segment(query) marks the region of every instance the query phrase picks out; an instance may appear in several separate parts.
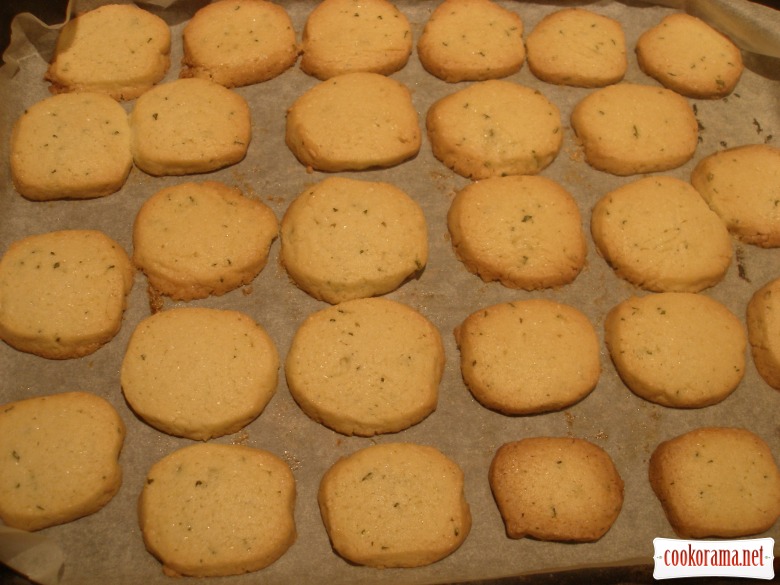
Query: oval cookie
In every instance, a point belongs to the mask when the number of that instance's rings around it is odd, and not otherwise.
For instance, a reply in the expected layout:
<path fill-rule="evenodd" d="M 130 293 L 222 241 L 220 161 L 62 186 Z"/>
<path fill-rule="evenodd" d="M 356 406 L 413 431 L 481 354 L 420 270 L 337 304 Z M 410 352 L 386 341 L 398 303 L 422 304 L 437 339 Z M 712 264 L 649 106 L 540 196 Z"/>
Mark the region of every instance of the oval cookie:
<path fill-rule="evenodd" d="M 749 341 L 752 355 L 756 368 L 762 377 L 771 387 L 780 390 L 780 335 L 776 332 L 780 331 L 780 279 L 776 279 L 767 283 L 754 292 L 747 306 L 746 319 Z"/>

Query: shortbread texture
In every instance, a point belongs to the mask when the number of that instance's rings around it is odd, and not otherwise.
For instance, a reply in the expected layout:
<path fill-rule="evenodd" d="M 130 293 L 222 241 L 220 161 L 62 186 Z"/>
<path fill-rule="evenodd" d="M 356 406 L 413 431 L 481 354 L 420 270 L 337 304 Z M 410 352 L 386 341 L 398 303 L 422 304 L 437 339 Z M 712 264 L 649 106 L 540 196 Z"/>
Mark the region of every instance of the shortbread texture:
<path fill-rule="evenodd" d="M 780 279 L 775 279 L 760 287 L 752 296 L 747 307 L 746 316 L 749 342 L 754 363 L 760 375 L 771 387 L 780 390 L 780 333 Z"/>
<path fill-rule="evenodd" d="M 85 392 L 66 392 L 10 402 L 0 406 L 0 517 L 6 526 L 33 531 L 72 521 L 99 511 L 116 495 L 122 482 L 122 469 L 118 461 L 125 437 L 125 426 L 117 411 L 104 398 Z"/>

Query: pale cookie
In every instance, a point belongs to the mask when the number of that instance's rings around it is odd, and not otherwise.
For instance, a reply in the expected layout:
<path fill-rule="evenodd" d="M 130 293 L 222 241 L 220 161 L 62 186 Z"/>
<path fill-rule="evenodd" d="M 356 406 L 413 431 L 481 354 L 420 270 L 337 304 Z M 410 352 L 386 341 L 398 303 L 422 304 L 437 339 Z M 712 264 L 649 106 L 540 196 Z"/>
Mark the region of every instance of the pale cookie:
<path fill-rule="evenodd" d="M 240 162 L 246 155 L 251 138 L 251 116 L 248 104 L 238 93 L 206 79 L 190 78 L 160 84 L 137 99 L 130 115 L 131 147 L 135 164 L 146 173 L 157 176 L 168 175 L 181 175 L 210 172 Z"/>
<path fill-rule="evenodd" d="M 460 547 L 470 532 L 471 518 L 469 506 L 464 496 L 464 476 L 458 465 L 434 447 L 405 443 L 386 443 L 364 448 L 337 461 L 322 477 L 318 494 L 319 506 L 324 524 L 335 552 L 351 563 L 378 568 L 425 566 L 443 559 Z"/>
<path fill-rule="evenodd" d="M 316 184 L 299 195 L 289 206 L 281 222 L 281 263 L 297 286 L 315 298 L 334 304 L 347 300 L 384 294 L 392 291 L 420 273 L 427 263 L 428 253 L 427 227 L 422 209 L 416 201 L 391 183 L 362 181 L 332 176 Z"/>
<path fill-rule="evenodd" d="M 408 88 L 396 80 L 377 73 L 355 72 L 336 76 L 313 87 L 300 96 L 287 111 L 285 143 L 301 163 L 312 169 L 331 172 L 392 167 L 416 156 L 421 146 L 421 134 L 418 117 Z"/>
<path fill-rule="evenodd" d="M 489 483 L 504 524 L 507 536 L 515 539 L 527 537 L 548 541 L 573 542 L 593 542 L 603 537 L 613 525 L 622 510 L 624 483 L 609 454 L 597 445 L 583 439 L 556 437 L 534 437 L 504 444 L 496 451 L 489 470 Z"/>
<path fill-rule="evenodd" d="M 321 80 L 347 73 L 362 71 L 388 75 L 398 71 L 407 64 L 413 45 L 411 26 L 406 16 L 388 0 L 325 0 L 316 5 L 308 17 L 302 35 L 302 49 L 301 70 Z"/>
<path fill-rule="evenodd" d="M 289 467 L 282 459 L 267 451 L 241 445 L 206 443 L 185 447 L 171 453 L 153 465 L 149 471 L 139 501 L 139 523 L 147 550 L 162 563 L 164 573 L 169 576 L 208 577 L 234 575 L 257 571 L 271 565 L 284 555 L 297 538 L 294 514 L 296 495 L 295 479 Z"/>
<path fill-rule="evenodd" d="M 130 338 L 121 367 L 120 376 L 123 393 L 129 405 L 138 416 L 152 426 L 166 433 L 195 440 L 205 440 L 237 432 L 260 415 L 276 391 L 280 361 L 274 342 L 263 328 L 248 316 L 237 311 L 199 307 L 182 307 L 159 312 L 141 321 Z"/>
<path fill-rule="evenodd" d="M 780 209 L 777 204 L 780 199 L 780 149 L 766 144 L 753 144 L 717 151 L 699 161 L 691 175 L 691 182 L 708 204 L 722 219 L 731 233 L 745 243 L 766 248 L 780 247 Z"/>
<path fill-rule="evenodd" d="M 561 148 L 562 134 L 560 113 L 557 107 L 538 91 L 509 81 L 492 80 L 477 83 L 437 100 L 429 109 L 426 120 L 427 130 L 434 156 L 458 174 L 476 180 L 497 176 L 537 174 L 552 163 Z"/>
<path fill-rule="evenodd" d="M 642 71 L 668 88 L 688 97 L 697 98 L 720 98 L 731 93 L 741 77 L 744 67 L 740 49 L 727 37 L 700 19 L 685 13 L 675 13 L 665 17 L 655 26 L 644 32 L 636 42 L 637 61 Z"/>
<path fill-rule="evenodd" d="M 446 0 L 437 6 L 426 23 L 417 45 L 418 56 L 424 68 L 433 75 L 447 82 L 476 81 L 506 77 L 520 70 L 525 58 L 525 47 L 523 43 L 523 22 L 518 14 L 490 0 Z"/>
<path fill-rule="evenodd" d="M 621 378 L 632 392 L 643 398 L 665 406 L 681 408 L 696 408 L 712 405 L 725 399 L 737 388 L 745 373 L 747 338 L 745 329 L 739 319 L 722 304 L 702 294 L 690 293 L 660 293 L 637 297 L 632 297 L 615 306 L 607 315 L 604 326 L 606 346 Z"/>
<path fill-rule="evenodd" d="M 724 223 L 707 205 L 690 184 L 672 177 L 656 176 L 639 179 L 622 186 L 603 196 L 592 209 L 591 232 L 598 250 L 618 276 L 646 290 L 657 292 L 698 292 L 721 282 L 733 257 L 732 242 Z"/>
<path fill-rule="evenodd" d="M 745 429 L 735 428 L 711 427 L 696 429 L 660 444 L 652 454 L 649 466 L 649 480 L 675 533 L 682 538 L 698 538 L 715 537 L 730 538 L 754 535 L 769 529 L 780 516 L 780 471 L 766 442 L 755 434 Z"/>
<path fill-rule="evenodd" d="M 533 299 L 497 304 L 474 312 L 455 328 L 454 335 L 460 354 L 460 366 L 463 379 L 473 396 L 485 407 L 509 415 L 522 415 L 560 410 L 583 399 L 595 388 L 601 373 L 599 342 L 594 327 L 583 313 L 573 307 L 545 299 Z"/>
<path fill-rule="evenodd" d="M 92 230 L 64 230 L 29 236 L 12 243 L 0 261 L 0 338 L 16 349 L 51 359 L 77 358 L 93 353 L 115 336 L 121 327 L 127 297 L 134 283 L 134 268 L 128 256 L 118 243 L 101 232 Z"/>
<path fill-rule="evenodd" d="M 530 71 L 540 79 L 552 84 L 580 87 L 601 87 L 622 81 L 627 69 L 626 44 L 622 25 L 614 19 L 580 8 L 565 8 L 551 13 L 543 18 L 534 28 L 526 38 L 527 59 Z"/>
<path fill-rule="evenodd" d="M 455 253 L 469 271 L 478 275 L 486 282 L 497 281 L 510 288 L 533 290 L 560 286 L 572 282 L 584 267 L 587 251 L 580 213 L 574 198 L 558 183 L 540 176 L 510 176 L 491 178 L 469 184 L 456 194 L 448 212 L 448 228 Z"/>
<path fill-rule="evenodd" d="M 445 361 L 444 347 L 438 330 L 428 319 L 410 307 L 387 299 L 372 298 L 351 300 L 313 313 L 303 322 L 294 335 L 285 363 L 286 378 L 290 393 L 305 413 L 313 419 L 342 434 L 366 436 L 400 431 L 420 422 L 435 410 Z"/>
<path fill-rule="evenodd" d="M 780 279 L 776 279 L 767 283 L 753 294 L 748 304 L 746 313 L 748 336 L 752 355 L 756 368 L 761 376 L 771 387 L 780 390 L 780 333 Z"/>
<path fill-rule="evenodd" d="M 151 88 L 156 83 L 163 79 L 170 65 L 171 32 L 166 22 L 159 17 L 132 4 L 108 4 L 86 12 L 67 22 L 59 32 L 53 58 L 45 76 L 51 83 L 50 89 L 54 93 L 88 91 L 104 93 L 118 100 L 132 100 Z"/>
<path fill-rule="evenodd" d="M 290 17 L 282 6 L 266 0 L 221 0 L 201 7 L 192 17 L 183 30 L 183 54 L 180 78 L 194 77 L 207 79 L 227 87 L 245 86 L 266 81 L 276 77 L 294 65 L 299 55 L 295 32 Z"/>
<path fill-rule="evenodd" d="M 685 98 L 668 89 L 624 82 L 596 90 L 588 95 L 575 106 L 571 116 L 572 127 L 582 145 L 587 163 L 596 169 L 620 176 L 648 173 L 674 169 L 689 161 L 694 155 L 698 142 L 698 124 L 693 110 Z"/>
<path fill-rule="evenodd" d="M 154 290 L 175 300 L 190 300 L 221 295 L 251 282 L 265 268 L 271 246 L 279 231 L 279 222 L 271 209 L 259 200 L 246 197 L 236 188 L 214 181 L 206 181 L 201 183 L 185 183 L 162 189 L 146 201 L 139 210 L 133 228 L 134 262 L 146 275 L 150 285 Z"/>
<path fill-rule="evenodd" d="M 59 394 L 26 399 L 0 405 L 0 483 L 0 518 L 6 526 L 33 531 L 69 522 L 94 513 L 103 508 L 119 490 L 122 480 L 122 471 L 118 459 L 125 438 L 125 425 L 115 409 L 103 398 L 84 392 L 66 392 Z"/>
<path fill-rule="evenodd" d="M 26 110 L 14 125 L 10 142 L 10 171 L 14 186 L 19 193 L 30 200 L 44 201 L 60 199 L 84 199 L 100 197 L 116 192 L 124 185 L 133 164 L 130 146 L 130 132 L 126 111 L 115 100 L 105 95 L 91 92 L 81 92 L 53 96 L 37 103 Z"/>

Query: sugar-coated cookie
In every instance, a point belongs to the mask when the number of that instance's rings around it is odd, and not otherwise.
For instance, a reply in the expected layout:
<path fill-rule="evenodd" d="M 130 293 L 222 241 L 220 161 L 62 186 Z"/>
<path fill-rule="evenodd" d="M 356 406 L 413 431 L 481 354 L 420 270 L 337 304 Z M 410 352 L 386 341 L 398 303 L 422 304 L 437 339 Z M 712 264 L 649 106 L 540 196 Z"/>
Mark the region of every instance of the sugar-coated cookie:
<path fill-rule="evenodd" d="M 746 312 L 746 320 L 749 342 L 754 363 L 760 375 L 771 387 L 780 390 L 780 333 L 780 279 L 774 279 L 755 291 L 748 304 Z"/>

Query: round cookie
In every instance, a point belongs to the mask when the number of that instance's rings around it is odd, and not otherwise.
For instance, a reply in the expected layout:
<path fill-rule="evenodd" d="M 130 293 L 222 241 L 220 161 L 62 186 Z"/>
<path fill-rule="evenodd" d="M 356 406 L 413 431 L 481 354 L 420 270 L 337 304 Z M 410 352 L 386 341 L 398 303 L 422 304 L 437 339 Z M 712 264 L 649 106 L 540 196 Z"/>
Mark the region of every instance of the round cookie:
<path fill-rule="evenodd" d="M 299 195 L 289 206 L 281 222 L 281 262 L 296 285 L 313 297 L 333 304 L 353 299 L 384 294 L 394 290 L 423 270 L 427 262 L 428 252 L 427 227 L 421 207 L 404 192 L 390 183 L 362 181 L 340 177 L 330 177 L 316 184 Z"/>
<path fill-rule="evenodd" d="M 214 181 L 207 181 L 200 183 L 184 183 L 162 189 L 146 201 L 139 210 L 133 226 L 134 262 L 146 275 L 153 290 L 177 300 L 191 300 L 221 295 L 251 282 L 265 267 L 271 246 L 279 231 L 279 223 L 271 209 L 261 201 L 243 196 L 239 189 Z"/>
<path fill-rule="evenodd" d="M 418 423 L 435 410 L 445 361 L 444 349 L 439 332 L 431 322 L 412 308 L 394 301 L 378 298 L 369 298 L 348 301 L 316 312 L 308 316 L 295 333 L 285 363 L 286 378 L 290 393 L 305 413 L 313 419 L 338 432 L 348 435 L 369 436 L 400 431 Z"/>
<path fill-rule="evenodd" d="M 691 107 L 685 98 L 670 90 L 663 88 L 624 82 L 593 91 L 580 101 L 572 111 L 571 124 L 583 148 L 586 162 L 596 169 L 620 176 L 648 173 L 674 169 L 689 161 L 694 155 L 698 142 L 698 123 Z"/>
<path fill-rule="evenodd" d="M 361 71 L 389 75 L 403 68 L 409 60 L 413 45 L 411 26 L 406 16 L 387 0 L 325 0 L 318 3 L 308 16 L 302 35 L 302 51 L 301 68 L 304 72 L 321 80 L 325 80 L 338 75 Z"/>
<path fill-rule="evenodd" d="M 619 515 L 623 504 L 623 481 L 609 454 L 593 443 L 580 438 L 546 437 L 534 437 L 504 444 L 496 451 L 489 470 L 489 483 L 504 524 L 507 536 L 514 539 L 529 537 L 540 540 L 570 542 L 591 542 L 599 540 L 607 533 Z"/>
<path fill-rule="evenodd" d="M 523 22 L 518 14 L 490 0 L 444 0 L 433 12 L 428 20 L 418 41 L 417 50 L 422 65 L 430 73 L 446 82 L 479 81 L 506 77 L 520 70 L 525 58 L 525 47 L 523 43 Z"/>
<path fill-rule="evenodd" d="M 472 313 L 455 329 L 454 334 L 460 354 L 460 366 L 463 379 L 473 396 L 485 407 L 509 415 L 523 415 L 560 410 L 581 400 L 595 388 L 601 373 L 599 342 L 594 328 L 586 316 L 573 307 L 545 299 L 533 299 L 497 304 Z"/>
<path fill-rule="evenodd" d="M 325 474 L 320 483 L 318 498 L 322 519 L 335 552 L 353 564 L 380 568 L 425 566 L 441 560 L 459 548 L 470 532 L 471 518 L 469 506 L 464 496 L 464 476 L 459 466 L 434 447 L 407 443 L 388 443 L 366 447 L 336 462 Z"/>
<path fill-rule="evenodd" d="M 429 108 L 426 120 L 427 130 L 434 156 L 458 174 L 476 180 L 497 176 L 537 174 L 556 158 L 562 143 L 561 119 L 558 108 L 538 91 L 512 82 L 501 80 L 490 80 L 475 83 L 466 88 L 439 99 Z"/>
<path fill-rule="evenodd" d="M 681 408 L 698 408 L 718 403 L 730 395 L 744 377 L 747 336 L 739 319 L 722 304 L 704 295 L 693 293 L 659 293 L 638 297 L 632 297 L 615 306 L 607 315 L 604 327 L 606 344 L 620 377 L 634 393 L 648 400 L 665 406 Z"/>
<path fill-rule="evenodd" d="M 126 400 L 136 414 L 152 426 L 166 433 L 195 440 L 206 440 L 236 432 L 259 416 L 275 393 L 278 381 L 279 357 L 273 341 L 262 327 L 245 314 L 236 311 L 197 307 L 185 307 L 161 311 L 141 321 L 130 338 L 120 370 L 121 385 Z"/>
<path fill-rule="evenodd" d="M 675 533 L 682 538 L 703 538 L 712 537 L 729 538 L 742 537 L 760 533 L 770 528 L 780 516 L 780 472 L 767 443 L 758 435 L 741 428 L 707 427 L 696 429 L 662 443 L 654 450 L 649 462 L 649 480 Z"/>
<path fill-rule="evenodd" d="M 236 575 L 260 570 L 276 562 L 289 548 L 297 538 L 294 514 L 296 495 L 295 479 L 288 465 L 277 456 L 267 451 L 246 446 L 205 443 L 182 448 L 167 455 L 150 468 L 139 501 L 139 523 L 147 550 L 162 562 L 164 573 L 169 576 L 206 577 Z"/>
<path fill-rule="evenodd" d="M 639 179 L 626 184 L 603 196 L 592 209 L 591 232 L 599 252 L 620 277 L 644 289 L 657 292 L 699 292 L 721 281 L 730 265 L 733 254 L 731 239 L 723 222 L 707 205 L 690 184 L 672 177 L 656 176 Z"/>
<path fill-rule="evenodd" d="M 413 105 L 409 89 L 398 81 L 378 73 L 357 72 L 338 75 L 311 88 L 298 98 L 287 111 L 285 143 L 301 163 L 314 170 L 336 172 L 341 171 L 393 167 L 417 155 L 421 145 L 421 135 L 417 113 Z"/>
<path fill-rule="evenodd" d="M 555 287 L 572 282 L 583 268 L 587 253 L 579 209 L 573 197 L 556 182 L 541 176 L 508 176 L 490 178 L 469 184 L 456 195 L 450 207 L 447 218 L 451 242 L 456 255 L 470 271 L 478 275 L 486 282 L 497 281 L 508 287 L 529 290 Z"/>
<path fill-rule="evenodd" d="M 780 329 L 780 279 L 776 279 L 769 282 L 754 292 L 748 304 L 746 312 L 746 320 L 749 342 L 754 363 L 760 375 L 771 387 L 780 390 L 780 337 L 777 333 Z"/>

